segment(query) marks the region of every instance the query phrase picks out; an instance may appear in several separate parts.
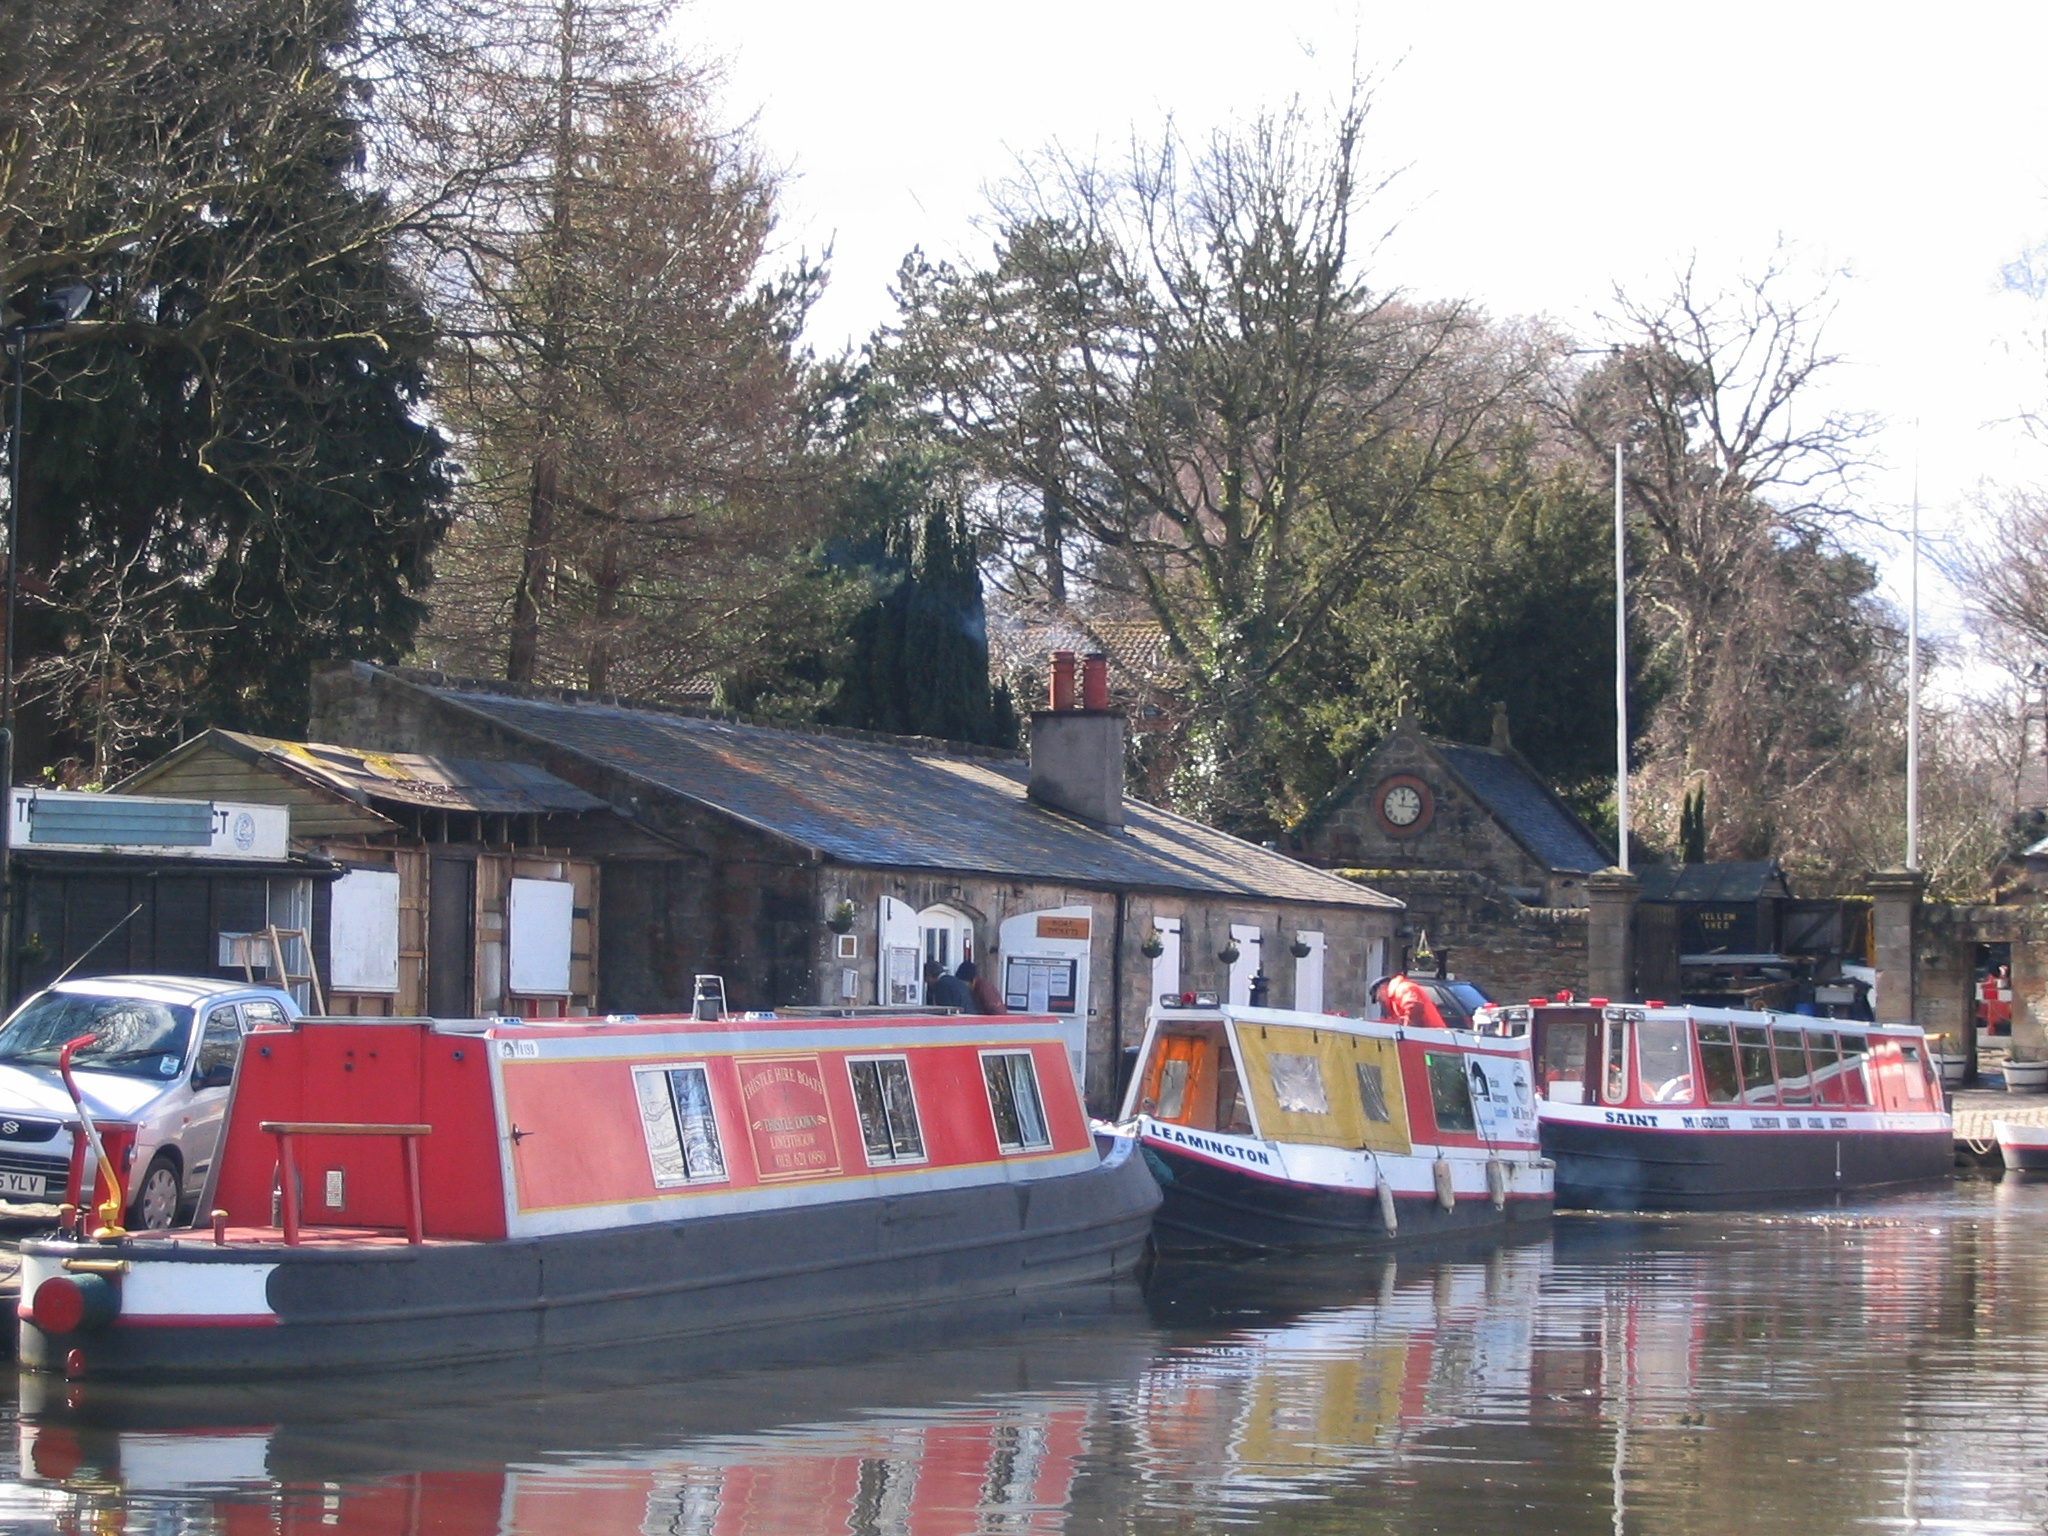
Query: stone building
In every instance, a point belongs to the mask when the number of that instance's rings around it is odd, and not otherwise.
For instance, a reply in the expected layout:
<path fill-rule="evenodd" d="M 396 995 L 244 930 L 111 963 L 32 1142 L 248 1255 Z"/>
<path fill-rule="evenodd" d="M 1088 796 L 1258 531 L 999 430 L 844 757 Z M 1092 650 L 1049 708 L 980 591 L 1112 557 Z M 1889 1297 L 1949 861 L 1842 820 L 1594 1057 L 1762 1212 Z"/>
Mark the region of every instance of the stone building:
<path fill-rule="evenodd" d="M 593 798 L 649 845 L 598 861 L 597 1011 L 638 1012 L 687 1007 L 694 973 L 721 974 L 733 1009 L 921 1003 L 923 962 L 988 966 L 1011 1005 L 1070 1016 L 1086 1039 L 1083 1068 L 1092 1106 L 1108 1109 L 1120 1060 L 1159 994 L 1208 991 L 1246 1002 L 1257 984 L 1274 1005 L 1360 1014 L 1368 983 L 1390 963 L 1401 903 L 1381 892 L 1122 795 L 1124 717 L 1101 707 L 1046 711 L 1033 718 L 1033 756 L 909 739 L 785 726 L 569 692 L 522 689 L 353 663 L 315 676 L 312 735 L 364 754 L 409 753 L 470 762 L 526 764 Z"/>
<path fill-rule="evenodd" d="M 1496 711 L 1492 744 L 1477 746 L 1427 737 L 1405 714 L 1378 749 L 1295 829 L 1288 846 L 1309 862 L 1338 871 L 1400 898 L 1408 909 L 1403 930 L 1404 964 L 1426 938 L 1434 954 L 1449 952 L 1450 969 L 1501 999 L 1549 994 L 1564 986 L 1626 996 L 1609 975 L 1594 977 L 1587 916 L 1597 875 L 1613 862 L 1606 848 L 1512 747 L 1504 709 Z"/>

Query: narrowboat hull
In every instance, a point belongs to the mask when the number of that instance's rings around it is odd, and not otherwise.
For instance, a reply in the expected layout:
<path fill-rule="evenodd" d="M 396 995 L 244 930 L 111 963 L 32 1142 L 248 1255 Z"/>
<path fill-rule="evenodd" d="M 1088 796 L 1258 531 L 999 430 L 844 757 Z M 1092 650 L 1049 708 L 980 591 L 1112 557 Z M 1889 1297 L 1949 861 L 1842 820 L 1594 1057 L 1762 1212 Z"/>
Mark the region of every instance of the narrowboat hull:
<path fill-rule="evenodd" d="M 1541 1146 L 1556 1166 L 1557 1204 L 1564 1208 L 1606 1210 L 1709 1210 L 1792 1203 L 1934 1181 L 1949 1177 L 1954 1159 L 1953 1132 L 1944 1115 L 1885 1117 L 1918 1124 L 1876 1125 L 1877 1115 L 1814 1115 L 1627 1111 L 1625 1116 L 1597 1110 L 1546 1105 L 1540 1110 Z M 1700 1128 L 1700 1120 L 1730 1121 L 1730 1125 Z M 1795 1130 L 1782 1123 L 1793 1118 L 1803 1122 Z"/>
<path fill-rule="evenodd" d="M 1140 1133 L 1144 1152 L 1164 1195 L 1155 1223 L 1154 1244 L 1162 1254 L 1214 1254 L 1295 1251 L 1390 1252 L 1510 1230 L 1520 1233 L 1549 1221 L 1552 1211 L 1551 1177 L 1548 1165 L 1533 1159 L 1502 1160 L 1498 1204 L 1483 1159 L 1460 1158 L 1452 1162 L 1452 1200 L 1448 1207 L 1437 1192 L 1433 1159 L 1384 1156 L 1355 1170 L 1341 1166 L 1357 1154 L 1261 1143 L 1161 1126 Z M 1357 1183 L 1320 1182 L 1277 1171 L 1305 1157 L 1334 1165 L 1324 1172 L 1336 1180 L 1350 1173 Z M 1396 1215 L 1389 1229 L 1373 1173 L 1386 1175 Z M 1275 1171 L 1259 1171 L 1248 1159 L 1261 1155 Z"/>
<path fill-rule="evenodd" d="M 412 1368 L 624 1345 L 649 1347 L 731 1330 L 874 1316 L 944 1303 L 1023 1295 L 1128 1276 L 1142 1259 L 1159 1191 L 1143 1159 L 1124 1143 L 1093 1169 L 1059 1176 L 490 1242 L 314 1241 L 298 1246 L 237 1240 L 215 1247 L 204 1233 L 129 1237 L 117 1245 L 40 1240 L 25 1244 L 19 1353 L 23 1365 L 85 1377 L 221 1377 Z M 51 1335 L 38 1328 L 26 1302 L 67 1260 L 125 1264 L 121 1313 L 107 1326 Z"/>
<path fill-rule="evenodd" d="M 2004 1121 L 1996 1121 L 1994 1131 L 2006 1170 L 2034 1173 L 2048 1171 L 2048 1127 L 2019 1125 Z"/>

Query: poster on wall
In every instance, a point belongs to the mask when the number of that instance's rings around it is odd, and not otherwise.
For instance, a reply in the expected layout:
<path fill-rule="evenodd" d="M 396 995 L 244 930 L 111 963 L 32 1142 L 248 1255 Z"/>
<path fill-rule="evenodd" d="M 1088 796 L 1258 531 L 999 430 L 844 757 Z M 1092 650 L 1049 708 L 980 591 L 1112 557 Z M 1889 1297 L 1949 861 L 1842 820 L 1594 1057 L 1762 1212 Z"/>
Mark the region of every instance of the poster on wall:
<path fill-rule="evenodd" d="M 398 982 L 400 881 L 395 871 L 352 869 L 332 886 L 329 929 L 331 988 L 338 992 L 396 993 Z"/>
<path fill-rule="evenodd" d="M 898 1006 L 915 1006 L 921 1002 L 921 975 L 918 950 L 907 947 L 889 947 L 885 954 L 886 976 L 886 1002 Z"/>
<path fill-rule="evenodd" d="M 1076 964 L 1074 960 L 1012 955 L 1006 961 L 1005 1004 L 1011 1011 L 1034 1013 L 1073 1013 L 1077 1011 L 1076 983 Z"/>

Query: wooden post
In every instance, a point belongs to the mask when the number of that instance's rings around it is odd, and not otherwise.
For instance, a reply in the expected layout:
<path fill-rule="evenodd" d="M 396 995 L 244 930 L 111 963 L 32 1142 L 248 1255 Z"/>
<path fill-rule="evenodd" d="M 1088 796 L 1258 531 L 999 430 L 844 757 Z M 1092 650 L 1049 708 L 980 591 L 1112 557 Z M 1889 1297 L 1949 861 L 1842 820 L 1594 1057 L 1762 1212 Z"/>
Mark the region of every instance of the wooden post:
<path fill-rule="evenodd" d="M 288 1246 L 299 1246 L 301 1241 L 299 1197 L 293 1135 L 290 1130 L 279 1129 L 274 1131 L 278 1138 L 280 1149 L 281 1205 L 284 1242 Z"/>

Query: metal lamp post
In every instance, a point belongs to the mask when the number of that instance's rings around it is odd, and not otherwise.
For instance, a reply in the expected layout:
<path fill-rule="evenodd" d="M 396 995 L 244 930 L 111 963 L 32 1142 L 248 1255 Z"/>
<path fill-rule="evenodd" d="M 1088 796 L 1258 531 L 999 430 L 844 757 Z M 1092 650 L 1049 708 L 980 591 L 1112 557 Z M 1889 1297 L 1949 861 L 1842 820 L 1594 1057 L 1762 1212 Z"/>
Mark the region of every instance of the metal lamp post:
<path fill-rule="evenodd" d="M 4 620 L 0 620 L 0 645 L 4 645 L 4 657 L 0 657 L 0 792 L 4 792 L 4 811 L 0 811 L 0 1000 L 11 1006 L 13 999 L 15 944 L 13 854 L 14 817 L 13 798 L 15 743 L 16 612 L 19 586 L 19 548 L 24 442 L 25 357 L 30 337 L 62 330 L 79 319 L 95 295 L 89 285 L 79 284 L 55 289 L 37 304 L 38 318 L 32 323 L 24 317 L 0 331 L 12 367 L 13 407 L 9 440 L 9 499 L 6 523 L 6 573 L 4 589 Z"/>

